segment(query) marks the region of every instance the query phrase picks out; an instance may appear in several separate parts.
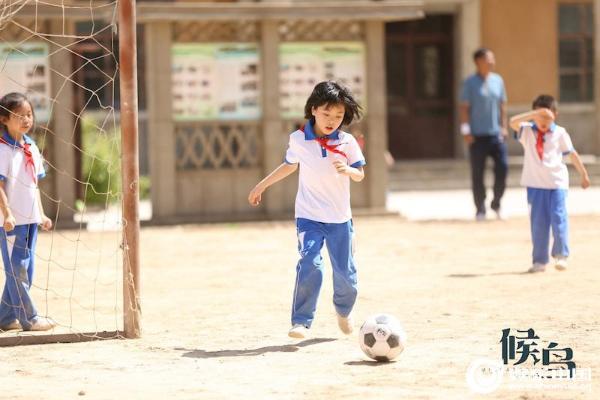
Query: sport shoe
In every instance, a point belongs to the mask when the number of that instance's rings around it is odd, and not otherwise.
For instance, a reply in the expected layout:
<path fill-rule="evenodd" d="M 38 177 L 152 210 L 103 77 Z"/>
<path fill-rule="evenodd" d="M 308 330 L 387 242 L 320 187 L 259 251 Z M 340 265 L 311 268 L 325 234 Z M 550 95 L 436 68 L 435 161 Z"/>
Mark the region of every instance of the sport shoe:
<path fill-rule="evenodd" d="M 568 266 L 567 259 L 566 257 L 557 257 L 555 260 L 555 268 L 560 271 L 564 271 L 566 270 Z"/>
<path fill-rule="evenodd" d="M 530 273 L 544 272 L 546 267 L 545 264 L 535 263 L 533 265 L 528 271 Z"/>
<path fill-rule="evenodd" d="M 22 329 L 21 325 L 19 321 L 15 319 L 15 320 L 8 324 L 0 327 L 0 332 L 8 331 L 13 330 L 18 330 Z"/>
<path fill-rule="evenodd" d="M 501 221 L 505 219 L 503 214 L 500 208 L 494 210 L 496 217 L 497 220 Z"/>
<path fill-rule="evenodd" d="M 308 333 L 308 328 L 305 326 L 301 324 L 294 324 L 288 333 L 288 336 L 294 338 L 303 339 L 307 337 Z"/>
<path fill-rule="evenodd" d="M 31 324 L 30 331 L 46 331 L 51 329 L 55 327 L 57 323 L 50 318 L 46 317 L 42 317 L 36 316 L 38 317 L 35 317 Z"/>
<path fill-rule="evenodd" d="M 481 222 L 486 220 L 486 214 L 482 212 L 478 212 L 480 213 L 477 213 L 475 218 L 477 222 Z"/>
<path fill-rule="evenodd" d="M 338 314 L 337 317 L 338 326 L 343 333 L 347 335 L 351 334 L 353 331 L 353 321 L 351 317 L 352 316 L 343 317 Z"/>

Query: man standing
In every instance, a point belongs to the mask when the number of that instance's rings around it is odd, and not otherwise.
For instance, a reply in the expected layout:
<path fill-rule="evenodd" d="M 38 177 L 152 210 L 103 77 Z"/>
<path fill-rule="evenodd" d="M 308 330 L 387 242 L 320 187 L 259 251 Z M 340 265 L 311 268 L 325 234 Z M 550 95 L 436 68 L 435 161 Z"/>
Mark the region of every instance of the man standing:
<path fill-rule="evenodd" d="M 503 80 L 500 75 L 494 73 L 495 59 L 493 52 L 485 48 L 481 48 L 476 51 L 473 56 L 477 72 L 464 81 L 462 90 L 460 110 L 461 132 L 465 141 L 469 147 L 473 197 L 476 208 L 476 221 L 482 221 L 486 219 L 486 207 L 485 203 L 486 191 L 484 180 L 485 165 L 488 155 L 494 160 L 494 196 L 490 206 L 496 214 L 497 218 L 501 220 L 501 199 L 505 190 L 508 167 L 507 156 L 507 147 L 504 139 L 508 135 L 506 105 L 507 98 Z"/>

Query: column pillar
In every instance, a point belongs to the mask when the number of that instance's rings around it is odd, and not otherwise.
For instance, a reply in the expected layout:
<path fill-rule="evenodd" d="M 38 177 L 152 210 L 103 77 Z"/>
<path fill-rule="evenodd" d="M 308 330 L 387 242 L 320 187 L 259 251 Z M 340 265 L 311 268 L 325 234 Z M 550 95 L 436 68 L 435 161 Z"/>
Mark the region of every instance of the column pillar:
<path fill-rule="evenodd" d="M 150 175 L 152 184 L 151 191 L 153 210 L 153 218 L 162 219 L 175 216 L 177 212 L 176 195 L 177 191 L 176 178 L 176 140 L 172 112 L 171 40 L 172 27 L 170 22 L 161 21 L 145 23 L 146 69 L 147 105 L 149 136 Z"/>

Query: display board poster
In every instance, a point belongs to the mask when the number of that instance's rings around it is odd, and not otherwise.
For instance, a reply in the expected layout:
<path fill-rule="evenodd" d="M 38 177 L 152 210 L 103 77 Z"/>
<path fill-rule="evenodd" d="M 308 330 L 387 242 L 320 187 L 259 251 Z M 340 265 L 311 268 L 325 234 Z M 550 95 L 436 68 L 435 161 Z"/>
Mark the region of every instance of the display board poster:
<path fill-rule="evenodd" d="M 177 43 L 172 46 L 172 72 L 173 118 L 177 121 L 215 120 L 244 120 L 260 118 L 260 78 L 258 45 L 254 43 Z"/>
<path fill-rule="evenodd" d="M 366 72 L 365 47 L 363 42 L 291 42 L 280 44 L 280 102 L 281 114 L 283 118 L 302 118 L 304 114 L 304 107 L 307 99 L 316 84 L 324 80 L 334 80 L 350 88 L 356 98 L 365 109 L 366 107 Z"/>
<path fill-rule="evenodd" d="M 36 121 L 44 123 L 48 122 L 50 106 L 50 86 L 49 63 L 48 59 L 49 49 L 47 43 L 13 43 L 1 42 L 0 47 L 0 96 L 13 92 L 20 92 L 26 94 L 34 109 Z"/>

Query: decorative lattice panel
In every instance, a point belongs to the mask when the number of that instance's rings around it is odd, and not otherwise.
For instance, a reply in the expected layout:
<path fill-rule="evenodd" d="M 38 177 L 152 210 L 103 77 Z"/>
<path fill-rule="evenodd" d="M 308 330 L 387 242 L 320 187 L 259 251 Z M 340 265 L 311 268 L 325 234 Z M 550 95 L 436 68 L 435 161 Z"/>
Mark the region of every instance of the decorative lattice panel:
<path fill-rule="evenodd" d="M 282 41 L 356 41 L 363 40 L 365 36 L 363 23 L 358 21 L 333 21 L 311 20 L 289 20 L 280 23 L 279 28 L 280 37 Z"/>
<path fill-rule="evenodd" d="M 39 31 L 44 32 L 48 31 L 46 22 L 40 21 L 36 21 L 33 19 L 15 19 L 6 21 L 0 20 L 0 40 L 8 42 L 18 42 L 23 41 L 36 35 L 34 34 Z"/>
<path fill-rule="evenodd" d="M 174 24 L 173 35 L 173 41 L 178 43 L 195 42 L 254 42 L 258 41 L 260 37 L 259 33 L 260 31 L 258 23 L 254 21 L 241 21 L 237 22 L 223 21 L 217 22 L 207 21 L 201 22 L 178 22 Z"/>
<path fill-rule="evenodd" d="M 216 122 L 212 123 L 199 122 L 195 123 L 178 123 L 176 127 L 176 134 L 177 170 L 201 170 L 242 169 L 253 168 L 260 165 L 261 141 L 259 135 L 259 126 L 255 123 L 226 123 Z"/>
<path fill-rule="evenodd" d="M 351 133 L 356 136 L 360 134 L 366 134 L 366 122 L 363 118 L 360 121 L 352 123 L 350 126 L 345 126 L 341 129 L 346 132 Z M 298 119 L 289 119 L 284 121 L 284 131 L 286 134 L 291 133 L 298 129 L 307 122 L 306 120 Z"/>
<path fill-rule="evenodd" d="M 289 134 L 299 129 L 303 125 L 304 125 L 306 121 L 305 120 L 295 119 L 291 119 L 289 120 L 285 120 L 284 123 L 284 132 L 285 134 Z"/>
<path fill-rule="evenodd" d="M 366 128 L 367 128 L 366 120 L 362 119 L 360 121 L 352 123 L 350 126 L 345 126 L 341 129 L 345 132 L 351 133 L 359 142 L 366 141 L 368 137 Z M 299 129 L 302 125 L 306 123 L 306 120 L 290 119 L 284 121 L 284 132 L 287 134 L 291 133 Z"/>

